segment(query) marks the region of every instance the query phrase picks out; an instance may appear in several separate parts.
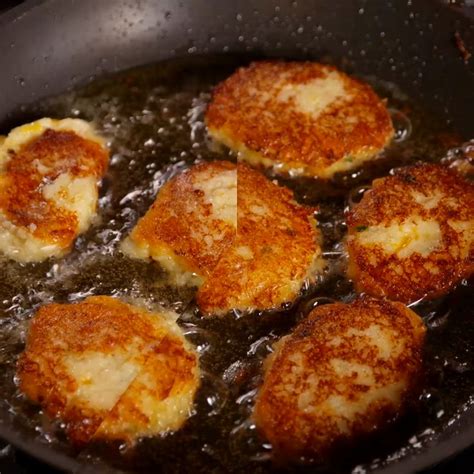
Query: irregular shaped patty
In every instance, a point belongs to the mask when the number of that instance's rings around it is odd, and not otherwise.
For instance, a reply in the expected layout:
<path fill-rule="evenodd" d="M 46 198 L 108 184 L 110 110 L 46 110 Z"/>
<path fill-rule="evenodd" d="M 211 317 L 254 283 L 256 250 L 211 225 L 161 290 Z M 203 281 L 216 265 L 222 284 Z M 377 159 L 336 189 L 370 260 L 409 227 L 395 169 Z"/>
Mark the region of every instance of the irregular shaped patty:
<path fill-rule="evenodd" d="M 310 62 L 260 61 L 239 69 L 216 88 L 206 114 L 206 121 L 210 135 L 230 148 L 240 153 L 240 158 L 254 165 L 262 165 L 278 173 L 326 178 L 332 177 L 335 173 L 350 170 L 371 159 L 387 145 L 393 136 L 394 132 L 389 114 L 383 102 L 368 85 L 350 77 L 331 66 Z"/>
<path fill-rule="evenodd" d="M 224 314 L 234 309 L 242 311 L 265 310 L 281 307 L 285 303 L 293 301 L 298 295 L 305 283 L 312 283 L 324 267 L 319 244 L 320 236 L 314 216 L 315 209 L 301 205 L 294 201 L 293 193 L 288 189 L 274 183 L 258 172 L 240 163 L 237 167 L 238 178 L 237 197 L 237 233 L 233 245 L 225 251 L 211 274 L 198 291 L 197 298 L 198 306 L 204 314 L 212 315 Z"/>
<path fill-rule="evenodd" d="M 192 411 L 194 395 L 199 385 L 198 355 L 184 338 L 177 324 L 165 314 L 153 314 L 110 297 L 96 296 L 75 304 L 53 304 L 42 307 L 31 321 L 25 350 L 19 360 L 17 370 L 21 390 L 34 402 L 40 404 L 49 416 L 60 419 L 65 423 L 68 436 L 73 443 L 82 444 L 94 439 L 117 439 L 133 442 L 137 437 L 160 434 L 179 429 Z"/>
<path fill-rule="evenodd" d="M 335 303 L 316 308 L 292 333 L 278 342 L 274 352 L 266 361 L 266 371 L 263 384 L 259 390 L 253 416 L 259 430 L 271 443 L 277 456 L 285 458 L 324 456 L 342 442 L 353 441 L 383 426 L 402 412 L 407 399 L 416 393 L 422 364 L 421 359 L 425 330 L 422 320 L 413 312 L 400 303 L 365 298 L 350 304 Z"/>
<path fill-rule="evenodd" d="M 98 195 L 98 182 L 104 174 L 107 167 L 109 153 L 102 138 L 98 136 L 91 125 L 79 119 L 54 120 L 45 118 L 35 122 L 13 129 L 0 145 L 0 252 L 15 260 L 25 262 L 40 261 L 53 256 L 61 256 L 67 252 L 77 236 L 88 228 L 96 211 Z"/>
<path fill-rule="evenodd" d="M 155 260 L 172 273 L 178 282 L 186 282 L 195 274 L 198 278 L 194 280 L 198 285 L 208 276 L 217 263 L 222 253 L 232 242 L 236 231 L 237 221 L 237 172 L 234 164 L 222 160 L 209 163 L 205 162 L 194 166 L 168 181 L 161 189 L 152 207 L 138 223 L 122 246 L 122 251 L 131 257 Z"/>
<path fill-rule="evenodd" d="M 449 291 L 462 279 L 472 274 L 474 267 L 474 186 L 454 171 L 436 164 L 422 164 L 396 170 L 393 175 L 374 181 L 371 189 L 365 193 L 360 203 L 351 210 L 348 216 L 348 227 L 349 277 L 353 279 L 357 290 L 376 296 L 381 296 L 407 303 L 423 298 L 431 299 Z"/>
<path fill-rule="evenodd" d="M 275 184 L 258 172 L 244 165 L 225 162 L 200 163 L 172 179 L 161 189 L 153 206 L 139 222 L 121 249 L 134 258 L 152 258 L 174 272 L 178 281 L 187 280 L 191 271 L 201 277 L 196 282 L 200 287 L 197 294 L 198 305 L 204 314 L 223 314 L 235 309 L 246 311 L 256 309 L 272 309 L 295 299 L 305 282 L 312 282 L 323 266 L 320 256 L 319 235 L 313 215 L 314 209 L 299 205 L 294 201 L 292 192 Z"/>

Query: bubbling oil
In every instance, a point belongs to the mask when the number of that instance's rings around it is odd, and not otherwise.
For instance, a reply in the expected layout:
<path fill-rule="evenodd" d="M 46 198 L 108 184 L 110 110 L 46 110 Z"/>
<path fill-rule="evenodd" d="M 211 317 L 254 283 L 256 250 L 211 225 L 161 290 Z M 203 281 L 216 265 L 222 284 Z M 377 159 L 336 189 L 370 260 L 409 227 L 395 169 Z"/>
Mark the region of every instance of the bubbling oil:
<path fill-rule="evenodd" d="M 348 174 L 337 176 L 329 183 L 303 178 L 277 178 L 281 183 L 293 189 L 298 202 L 318 206 L 318 224 L 324 238 L 323 251 L 329 267 L 316 285 L 306 285 L 298 301 L 279 310 L 242 316 L 233 314 L 217 319 L 201 318 L 193 300 L 195 288 L 172 286 L 164 271 L 156 265 L 132 260 L 120 254 L 118 245 L 152 203 L 163 182 L 200 160 L 237 159 L 232 153 L 208 139 L 204 122 L 204 113 L 213 86 L 247 61 L 243 58 L 206 56 L 174 60 L 121 73 L 92 83 L 80 89 L 36 104 L 23 113 L 23 122 L 46 116 L 60 118 L 72 116 L 94 122 L 98 129 L 109 141 L 111 152 L 110 166 L 101 186 L 98 217 L 92 227 L 76 241 L 71 253 L 62 259 L 33 264 L 24 264 L 3 260 L 0 288 L 0 408 L 24 431 L 104 471 L 106 464 L 125 470 L 144 472 L 157 470 L 179 472 L 267 472 L 273 469 L 270 446 L 259 435 L 250 415 L 263 374 L 263 362 L 277 340 L 287 333 L 315 307 L 335 301 L 349 302 L 356 296 L 351 283 L 344 277 L 347 257 L 343 242 L 346 231 L 345 210 L 360 200 L 374 178 L 385 175 L 393 168 L 419 161 L 436 161 L 454 154 L 459 158 L 461 147 L 449 152 L 446 137 L 456 137 L 445 125 L 434 120 L 393 85 L 366 77 L 381 96 L 387 98 L 396 130 L 396 139 L 377 161 Z M 39 306 L 52 302 L 73 302 L 98 294 L 113 295 L 143 304 L 151 309 L 162 308 L 176 311 L 186 336 L 197 347 L 204 376 L 197 396 L 195 413 L 179 432 L 162 437 L 143 439 L 133 448 L 117 445 L 91 445 L 77 453 L 66 443 L 60 422 L 50 420 L 18 392 L 15 377 L 15 365 L 18 355 L 23 349 L 29 320 Z M 312 472 L 342 471 L 365 472 L 392 463 L 429 445 L 472 404 L 474 389 L 474 319 L 471 288 L 466 280 L 451 295 L 433 302 L 420 301 L 412 307 L 424 318 L 428 328 L 426 352 L 427 380 L 419 405 L 374 441 L 346 455 L 344 461 L 317 462 L 312 466 L 299 465 L 298 470 Z"/>

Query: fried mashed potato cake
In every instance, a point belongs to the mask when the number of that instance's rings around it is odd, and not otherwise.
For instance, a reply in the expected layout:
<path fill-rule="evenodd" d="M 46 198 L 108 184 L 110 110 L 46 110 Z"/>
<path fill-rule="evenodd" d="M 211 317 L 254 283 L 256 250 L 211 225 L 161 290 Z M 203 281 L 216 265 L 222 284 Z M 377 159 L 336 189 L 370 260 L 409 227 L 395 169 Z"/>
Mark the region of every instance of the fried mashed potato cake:
<path fill-rule="evenodd" d="M 291 191 L 274 183 L 258 172 L 245 165 L 219 161 L 202 163 L 194 166 L 167 182 L 161 189 L 153 206 L 139 222 L 122 245 L 122 251 L 133 258 L 152 259 L 164 266 L 181 283 L 193 282 L 198 285 L 197 302 L 202 312 L 207 315 L 222 315 L 234 309 L 242 311 L 277 308 L 284 303 L 293 301 L 306 282 L 311 283 L 324 266 L 319 245 L 320 235 L 313 215 L 315 210 L 295 202 Z"/>
<path fill-rule="evenodd" d="M 197 300 L 200 310 L 207 315 L 221 315 L 233 310 L 246 311 L 279 308 L 285 303 L 294 301 L 305 283 L 313 283 L 324 267 L 320 245 L 320 234 L 314 216 L 315 209 L 298 204 L 290 190 L 274 183 L 258 172 L 243 164 L 237 166 L 238 177 L 237 200 L 237 234 L 233 245 L 225 251 L 211 274 L 198 291 Z"/>
<path fill-rule="evenodd" d="M 41 405 L 49 416 L 61 419 L 65 424 L 68 437 L 74 443 L 80 445 L 95 439 L 118 439 L 131 443 L 139 437 L 161 434 L 179 429 L 192 412 L 194 396 L 199 385 L 198 355 L 186 340 L 171 316 L 164 313 L 152 313 L 108 296 L 95 296 L 74 304 L 50 304 L 41 308 L 31 321 L 25 350 L 19 360 L 17 368 L 20 389 L 30 400 Z"/>
<path fill-rule="evenodd" d="M 150 210 L 141 218 L 129 237 L 122 243 L 122 251 L 133 258 L 150 259 L 158 262 L 174 276 L 178 283 L 194 282 L 199 285 L 211 272 L 217 263 L 221 255 L 233 241 L 237 225 L 237 173 L 235 164 L 225 161 L 201 162 L 173 178 L 163 186 Z"/>
<path fill-rule="evenodd" d="M 422 351 L 425 329 L 422 319 L 402 304 L 372 299 L 367 297 L 350 304 L 337 303 L 318 307 L 289 335 L 280 340 L 266 362 L 264 382 L 258 393 L 253 416 L 259 430 L 271 442 L 276 456 L 285 459 L 328 455 L 339 443 L 352 442 L 380 428 L 402 412 L 409 399 L 417 394 L 422 368 Z"/>
<path fill-rule="evenodd" d="M 385 297 L 406 303 L 413 302 L 421 298 L 431 299 L 446 293 L 462 279 L 470 276 L 474 269 L 474 185 L 465 180 L 455 171 L 436 164 L 421 164 L 396 170 L 393 175 L 374 181 L 371 189 L 365 193 L 360 203 L 351 210 L 348 216 L 348 230 L 349 276 L 354 282 L 357 290 L 374 296 Z"/>
<path fill-rule="evenodd" d="M 77 119 L 56 120 L 45 118 L 13 129 L 0 145 L 0 252 L 12 259 L 22 262 L 40 261 L 50 257 L 59 257 L 68 252 L 75 238 L 89 227 L 96 211 L 98 196 L 98 183 L 107 168 L 109 154 L 104 141 L 87 122 Z"/>
<path fill-rule="evenodd" d="M 325 178 L 331 178 L 335 173 L 348 171 L 375 157 L 392 139 L 394 131 L 390 117 L 384 103 L 368 85 L 352 78 L 331 66 L 310 62 L 260 61 L 239 69 L 216 88 L 206 114 L 206 121 L 209 133 L 213 138 L 239 153 L 240 158 L 252 164 L 272 168 L 276 173 Z"/>

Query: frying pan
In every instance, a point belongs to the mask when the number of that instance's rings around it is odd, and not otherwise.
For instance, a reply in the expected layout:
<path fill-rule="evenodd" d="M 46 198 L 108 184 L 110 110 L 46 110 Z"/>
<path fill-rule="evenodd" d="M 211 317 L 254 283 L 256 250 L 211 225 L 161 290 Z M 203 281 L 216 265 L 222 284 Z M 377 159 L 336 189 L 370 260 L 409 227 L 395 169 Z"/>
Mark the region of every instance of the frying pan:
<path fill-rule="evenodd" d="M 433 113 L 450 123 L 465 137 L 474 137 L 474 69 L 465 52 L 474 49 L 474 25 L 472 13 L 432 0 L 331 0 L 280 1 L 272 0 L 226 2 L 221 0 L 42 0 L 29 0 L 0 17 L 0 130 L 5 131 L 17 124 L 25 105 L 44 97 L 61 92 L 105 74 L 177 56 L 207 53 L 253 53 L 270 57 L 312 58 L 333 62 L 349 72 L 373 76 L 395 83 L 411 97 L 415 97 Z M 404 457 L 380 471 L 386 473 L 411 472 L 433 465 L 474 443 L 474 407 L 470 407 L 434 441 L 419 452 Z M 65 470 L 79 472 L 108 472 L 105 466 L 87 466 L 69 454 L 66 448 L 48 446 L 20 425 L 3 407 L 0 411 L 0 437 L 36 457 Z"/>

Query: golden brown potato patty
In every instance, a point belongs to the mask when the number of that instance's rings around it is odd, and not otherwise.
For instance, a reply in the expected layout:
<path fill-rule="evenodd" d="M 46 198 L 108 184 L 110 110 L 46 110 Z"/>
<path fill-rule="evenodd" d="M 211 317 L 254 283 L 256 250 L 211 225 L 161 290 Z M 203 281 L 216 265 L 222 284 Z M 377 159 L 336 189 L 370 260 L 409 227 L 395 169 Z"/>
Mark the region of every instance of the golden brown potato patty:
<path fill-rule="evenodd" d="M 310 62 L 259 61 L 239 69 L 216 88 L 206 114 L 206 121 L 210 135 L 240 154 L 240 158 L 254 165 L 262 165 L 278 173 L 329 178 L 337 172 L 349 170 L 372 158 L 387 145 L 393 136 L 394 132 L 389 114 L 383 102 L 368 85 L 350 77 L 331 66 Z"/>
<path fill-rule="evenodd" d="M 376 296 L 381 296 L 407 303 L 423 298 L 433 298 L 448 292 L 462 279 L 471 275 L 474 267 L 474 187 L 454 171 L 435 164 L 422 164 L 399 169 L 391 176 L 375 180 L 371 189 L 365 193 L 360 203 L 351 210 L 348 216 L 348 228 L 349 274 L 358 290 Z"/>
<path fill-rule="evenodd" d="M 95 296 L 75 304 L 52 304 L 41 307 L 31 322 L 25 350 L 19 360 L 17 370 L 21 390 L 34 402 L 40 404 L 49 416 L 60 419 L 65 423 L 68 436 L 73 443 L 82 444 L 94 439 L 119 439 L 132 442 L 139 437 L 177 430 L 191 413 L 195 393 L 199 384 L 198 356 L 184 338 L 175 322 L 162 314 L 155 314 L 108 296 Z"/>
<path fill-rule="evenodd" d="M 352 441 L 379 428 L 401 413 L 406 399 L 414 394 L 420 376 L 422 348 L 425 330 L 422 320 L 413 312 L 400 303 L 374 300 L 367 297 L 350 304 L 337 303 L 318 307 L 289 335 L 280 340 L 266 362 L 264 382 L 259 391 L 253 416 L 258 428 L 266 439 L 270 441 L 277 456 L 292 459 L 301 456 L 311 457 L 324 455 L 342 441 Z"/>
<path fill-rule="evenodd" d="M 39 261 L 51 256 L 60 256 L 69 249 L 77 235 L 87 229 L 96 210 L 97 200 L 97 182 L 104 175 L 108 161 L 108 151 L 103 141 L 95 132 L 91 125 L 79 119 L 68 119 L 60 120 L 42 119 L 38 121 L 13 129 L 0 146 L 0 250 L 9 257 L 21 261 Z"/>
<path fill-rule="evenodd" d="M 314 217 L 314 209 L 296 203 L 291 191 L 274 183 L 258 172 L 245 165 L 226 162 L 209 162 L 196 165 L 170 180 L 160 191 L 153 206 L 139 222 L 121 248 L 134 258 L 152 258 L 177 275 L 176 279 L 188 281 L 189 277 L 179 278 L 192 272 L 199 275 L 197 301 L 202 312 L 207 315 L 224 314 L 234 309 L 244 311 L 276 308 L 295 299 L 305 282 L 311 283 L 323 267 L 318 231 Z"/>

